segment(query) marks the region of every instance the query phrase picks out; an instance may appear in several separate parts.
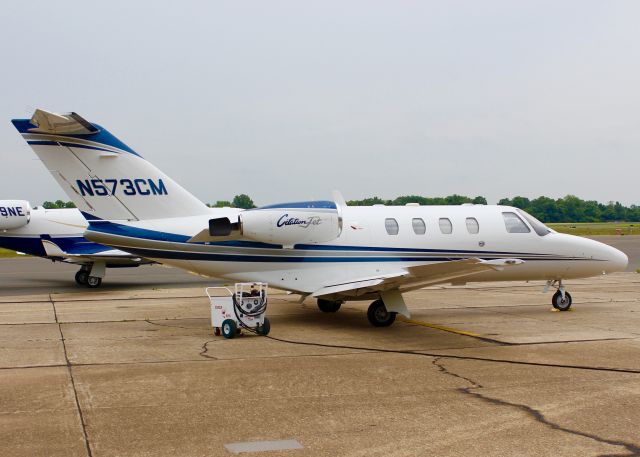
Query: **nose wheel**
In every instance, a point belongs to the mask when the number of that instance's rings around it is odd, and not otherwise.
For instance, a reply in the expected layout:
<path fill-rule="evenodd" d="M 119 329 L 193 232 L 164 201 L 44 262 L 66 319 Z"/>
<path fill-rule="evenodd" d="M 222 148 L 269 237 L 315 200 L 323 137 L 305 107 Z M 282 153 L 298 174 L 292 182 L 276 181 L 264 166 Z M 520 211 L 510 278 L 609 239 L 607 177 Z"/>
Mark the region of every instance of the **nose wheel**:
<path fill-rule="evenodd" d="M 563 311 L 567 311 L 571 308 L 572 302 L 572 298 L 569 292 L 566 291 L 562 283 L 562 280 L 556 280 L 552 281 L 548 281 L 545 289 L 545 293 L 550 287 L 554 287 L 558 290 L 554 294 L 552 298 L 552 305 L 556 310 Z"/>
<path fill-rule="evenodd" d="M 570 294 L 565 291 L 564 294 L 559 290 L 554 293 L 552 300 L 552 304 L 554 308 L 560 311 L 568 311 L 572 304 L 572 298 Z"/>

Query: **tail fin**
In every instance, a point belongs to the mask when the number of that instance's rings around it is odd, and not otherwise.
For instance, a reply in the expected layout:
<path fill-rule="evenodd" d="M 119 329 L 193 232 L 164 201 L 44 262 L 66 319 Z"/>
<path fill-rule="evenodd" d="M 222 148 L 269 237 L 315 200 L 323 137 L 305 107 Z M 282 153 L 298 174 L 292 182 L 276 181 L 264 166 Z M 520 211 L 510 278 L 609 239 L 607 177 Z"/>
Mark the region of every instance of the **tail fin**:
<path fill-rule="evenodd" d="M 82 211 L 95 218 L 111 220 L 141 220 L 189 216 L 205 214 L 209 211 L 206 205 L 99 125 L 90 123 L 75 113 L 60 115 L 37 109 L 31 119 L 15 119 L 11 121 L 66 193 Z"/>

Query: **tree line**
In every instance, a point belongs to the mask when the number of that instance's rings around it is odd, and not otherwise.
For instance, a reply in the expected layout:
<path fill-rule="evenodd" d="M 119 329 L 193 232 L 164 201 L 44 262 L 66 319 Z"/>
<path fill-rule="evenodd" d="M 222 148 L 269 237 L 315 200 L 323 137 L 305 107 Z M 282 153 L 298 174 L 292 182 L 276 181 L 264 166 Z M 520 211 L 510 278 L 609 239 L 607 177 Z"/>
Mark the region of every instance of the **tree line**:
<path fill-rule="evenodd" d="M 42 205 L 43 208 L 48 209 L 75 208 L 76 208 L 76 205 L 72 202 L 71 201 L 65 202 L 61 200 L 56 200 L 55 202 L 47 201 L 45 201 Z"/>
<path fill-rule="evenodd" d="M 507 198 L 501 199 L 497 204 L 517 207 L 526 211 L 543 222 L 551 223 L 560 222 L 604 222 L 617 221 L 640 222 L 640 206 L 634 205 L 627 207 L 618 202 L 610 202 L 606 204 L 591 200 L 586 201 L 572 195 L 568 195 L 562 198 L 554 199 L 543 196 L 534 199 L 518 196 L 511 199 Z M 358 200 L 351 200 L 346 203 L 350 206 L 369 206 L 378 204 L 390 206 L 395 205 L 403 206 L 409 203 L 417 203 L 421 205 L 459 205 L 464 203 L 481 204 L 487 204 L 486 198 L 481 196 L 471 197 L 456 194 L 444 197 L 428 197 L 413 195 L 401 196 L 390 200 L 377 197 L 371 197 Z M 219 200 L 212 204 L 206 204 L 210 207 L 230 207 L 248 209 L 256 207 L 252 199 L 246 194 L 238 194 L 231 201 Z M 75 208 L 74 202 L 65 202 L 60 199 L 54 202 L 45 201 L 42 206 L 47 209 L 60 208 Z"/>
<path fill-rule="evenodd" d="M 640 206 L 634 205 L 627 207 L 618 202 L 610 202 L 606 204 L 591 200 L 585 201 L 573 195 L 568 195 L 557 199 L 541 196 L 532 200 L 526 197 L 517 196 L 511 199 L 505 197 L 499 201 L 499 205 L 513 206 L 524 210 L 543 222 L 551 223 L 562 222 L 600 222 L 621 221 L 636 222 L 640 221 Z M 347 205 L 360 206 L 377 204 L 392 205 L 404 205 L 408 203 L 418 203 L 422 205 L 457 205 L 465 203 L 488 204 L 483 196 L 471 197 L 454 194 L 446 197 L 402 196 L 392 200 L 386 200 L 376 197 L 348 201 Z"/>
<path fill-rule="evenodd" d="M 550 223 L 559 222 L 604 222 L 619 221 L 636 222 L 640 221 L 640 206 L 634 205 L 627 207 L 618 202 L 610 202 L 606 204 L 591 200 L 585 201 L 573 195 L 569 195 L 555 200 L 544 196 L 531 200 L 525 197 L 518 196 L 511 199 L 507 198 L 500 200 L 498 204 L 514 206 L 523 209 L 541 221 Z"/>
<path fill-rule="evenodd" d="M 408 203 L 417 203 L 421 205 L 459 205 L 465 203 L 482 204 L 486 205 L 487 201 L 485 197 L 477 196 L 473 198 L 455 194 L 447 197 L 426 197 L 414 195 L 401 196 L 391 200 L 387 200 L 377 197 L 371 197 L 360 200 L 351 200 L 347 201 L 347 206 L 369 206 L 379 204 L 390 206 L 397 205 L 402 206 Z"/>

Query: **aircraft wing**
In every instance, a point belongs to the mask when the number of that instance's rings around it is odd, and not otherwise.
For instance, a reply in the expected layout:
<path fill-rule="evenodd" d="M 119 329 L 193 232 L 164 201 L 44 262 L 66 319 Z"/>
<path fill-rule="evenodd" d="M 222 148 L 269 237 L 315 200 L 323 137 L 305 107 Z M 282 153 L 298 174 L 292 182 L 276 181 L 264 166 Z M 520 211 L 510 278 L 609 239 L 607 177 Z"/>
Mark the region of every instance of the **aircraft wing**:
<path fill-rule="evenodd" d="M 401 292 L 418 289 L 427 286 L 444 283 L 465 278 L 486 271 L 497 270 L 522 264 L 523 260 L 510 258 L 504 259 L 484 260 L 477 258 L 470 258 L 461 260 L 433 263 L 403 268 L 397 272 L 378 276 L 374 276 L 343 283 L 327 285 L 310 294 L 314 297 L 337 297 L 342 296 L 355 297 L 392 290 L 397 290 Z"/>

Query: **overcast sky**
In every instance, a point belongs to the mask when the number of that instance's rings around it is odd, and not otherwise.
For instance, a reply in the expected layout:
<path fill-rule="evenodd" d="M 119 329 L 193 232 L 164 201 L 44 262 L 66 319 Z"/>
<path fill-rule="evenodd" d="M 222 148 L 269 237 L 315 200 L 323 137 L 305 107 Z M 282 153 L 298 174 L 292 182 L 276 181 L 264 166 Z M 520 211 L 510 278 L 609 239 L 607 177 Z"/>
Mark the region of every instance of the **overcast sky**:
<path fill-rule="evenodd" d="M 9 122 L 12 117 L 29 117 L 37 106 L 55 112 L 74 111 L 104 127 L 202 199 L 210 203 L 247 192 L 257 204 L 330 197 L 331 190 L 340 189 L 348 200 L 376 195 L 386 198 L 409 194 L 442 196 L 454 193 L 486 196 L 491 204 L 508 195 L 560 197 L 570 193 L 584 198 L 640 205 L 640 2 L 634 1 L 351 1 L 107 1 L 5 1 L 0 16 L 0 198 L 25 198 L 38 205 L 45 199 L 67 198 Z"/>

